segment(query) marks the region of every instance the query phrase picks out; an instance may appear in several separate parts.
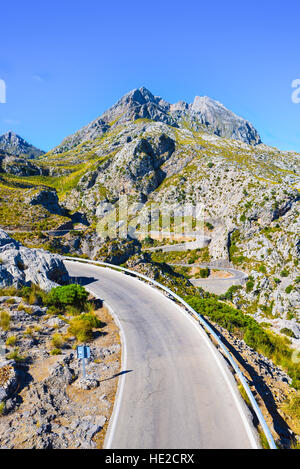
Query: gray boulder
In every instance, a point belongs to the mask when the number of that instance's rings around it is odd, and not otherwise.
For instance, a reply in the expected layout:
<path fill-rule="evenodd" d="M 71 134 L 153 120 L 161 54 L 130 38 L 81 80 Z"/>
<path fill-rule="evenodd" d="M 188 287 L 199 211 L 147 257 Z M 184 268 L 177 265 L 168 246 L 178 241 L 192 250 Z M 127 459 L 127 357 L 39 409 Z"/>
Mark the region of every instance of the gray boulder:
<path fill-rule="evenodd" d="M 44 174 L 43 170 L 34 164 L 33 164 L 31 160 L 25 157 L 15 156 L 5 152 L 0 152 L 0 171 L 15 175 L 22 176 L 32 176 Z"/>
<path fill-rule="evenodd" d="M 63 214 L 63 211 L 59 204 L 59 200 L 57 194 L 55 190 L 39 190 L 38 192 L 29 198 L 25 200 L 28 204 L 33 205 L 41 205 L 45 207 L 50 213 L 61 214 Z"/>
<path fill-rule="evenodd" d="M 0 287 L 5 287 L 10 285 L 14 285 L 18 287 L 34 284 L 38 285 L 43 289 L 47 291 L 61 283 L 65 283 L 70 279 L 61 257 L 55 254 L 49 253 L 41 249 L 30 249 L 25 247 L 20 243 L 10 237 L 4 230 L 0 229 Z"/>

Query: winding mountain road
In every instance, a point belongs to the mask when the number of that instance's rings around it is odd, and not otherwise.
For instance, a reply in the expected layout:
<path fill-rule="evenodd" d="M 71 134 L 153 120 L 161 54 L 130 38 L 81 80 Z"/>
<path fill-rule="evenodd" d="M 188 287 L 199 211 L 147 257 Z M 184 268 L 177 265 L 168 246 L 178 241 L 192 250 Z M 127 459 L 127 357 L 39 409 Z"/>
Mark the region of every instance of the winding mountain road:
<path fill-rule="evenodd" d="M 205 290 L 218 295 L 224 294 L 231 286 L 236 285 L 242 285 L 248 280 L 248 275 L 242 271 L 237 270 L 233 268 L 225 267 L 217 267 L 213 264 L 208 263 L 200 264 L 189 264 L 181 262 L 176 263 L 171 263 L 168 265 L 174 266 L 178 266 L 190 268 L 196 267 L 213 269 L 227 272 L 232 276 L 222 278 L 218 277 L 198 278 L 190 279 L 190 281 L 193 285 L 197 287 L 201 287 Z"/>
<path fill-rule="evenodd" d="M 65 264 L 72 277 L 84 277 L 86 286 L 98 297 L 104 300 L 114 311 L 119 321 L 123 338 L 123 373 L 119 379 L 119 389 L 115 404 L 114 411 L 107 433 L 105 447 L 121 449 L 146 448 L 182 449 L 201 448 L 258 448 L 246 407 L 239 395 L 234 381 L 221 356 L 211 344 L 205 334 L 193 319 L 173 302 L 156 289 L 135 278 L 107 268 L 93 266 L 67 260 Z"/>

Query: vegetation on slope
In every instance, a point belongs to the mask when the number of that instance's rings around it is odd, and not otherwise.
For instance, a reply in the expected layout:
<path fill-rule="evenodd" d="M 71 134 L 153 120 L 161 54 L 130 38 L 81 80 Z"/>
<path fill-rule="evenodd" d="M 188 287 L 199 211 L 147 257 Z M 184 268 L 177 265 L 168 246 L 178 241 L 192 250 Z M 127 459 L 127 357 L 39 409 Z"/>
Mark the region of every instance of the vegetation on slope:
<path fill-rule="evenodd" d="M 265 329 L 256 321 L 251 317 L 236 309 L 214 298 L 200 298 L 196 296 L 189 296 L 184 298 L 194 310 L 205 317 L 225 328 L 240 338 L 244 340 L 246 344 L 258 352 L 271 359 L 275 364 L 280 366 L 287 371 L 288 375 L 293 379 L 292 383 L 295 388 L 300 389 L 300 363 L 296 363 L 293 355 L 294 351 L 289 345 L 289 340 L 278 336 Z"/>

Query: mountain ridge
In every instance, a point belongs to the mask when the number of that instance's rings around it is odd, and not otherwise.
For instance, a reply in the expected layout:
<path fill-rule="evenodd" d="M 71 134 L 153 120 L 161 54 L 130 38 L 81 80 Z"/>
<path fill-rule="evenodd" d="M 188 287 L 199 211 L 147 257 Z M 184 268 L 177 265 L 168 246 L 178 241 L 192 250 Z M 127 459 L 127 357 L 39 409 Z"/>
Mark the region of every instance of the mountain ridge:
<path fill-rule="evenodd" d="M 10 154 L 14 156 L 25 156 L 29 158 L 36 158 L 42 156 L 45 152 L 32 145 L 13 131 L 11 130 L 0 136 L 0 149 L 6 153 Z"/>
<path fill-rule="evenodd" d="M 182 128 L 188 123 L 192 129 L 196 130 L 208 131 L 222 137 L 236 139 L 252 145 L 256 145 L 262 143 L 261 139 L 258 133 L 251 123 L 229 110 L 219 102 L 207 97 L 202 97 L 196 96 L 193 102 L 189 104 L 183 101 L 173 104 L 167 102 L 159 96 L 155 96 L 145 87 L 134 89 L 126 94 L 100 116 L 63 140 L 62 143 L 53 149 L 53 153 L 58 153 L 66 151 L 86 141 L 95 139 L 104 135 L 112 126 L 116 126 L 140 119 L 149 119 L 158 122 L 162 122 L 176 128 Z"/>

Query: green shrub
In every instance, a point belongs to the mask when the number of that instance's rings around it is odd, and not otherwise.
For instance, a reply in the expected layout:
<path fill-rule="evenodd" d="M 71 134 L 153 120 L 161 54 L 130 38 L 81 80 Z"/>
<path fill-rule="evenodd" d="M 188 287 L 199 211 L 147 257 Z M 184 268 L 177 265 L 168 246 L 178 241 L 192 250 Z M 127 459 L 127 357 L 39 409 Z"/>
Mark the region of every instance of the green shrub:
<path fill-rule="evenodd" d="M 52 305 L 47 308 L 47 313 L 51 315 L 59 315 L 61 313 L 61 309 L 53 305 Z"/>
<path fill-rule="evenodd" d="M 213 321 L 232 332 L 235 330 L 245 330 L 249 324 L 256 323 L 254 319 L 246 315 L 240 311 L 232 307 L 213 298 L 202 298 L 193 296 L 195 297 L 186 297 L 186 300 L 190 305 L 193 308 L 199 313 L 210 318 Z"/>
<path fill-rule="evenodd" d="M 30 327 L 28 327 L 24 332 L 24 336 L 29 336 L 33 337 L 34 334 L 34 330 Z"/>
<path fill-rule="evenodd" d="M 272 325 L 273 324 L 263 321 L 261 322 L 260 323 L 261 327 L 268 328 L 270 328 Z"/>
<path fill-rule="evenodd" d="M 19 289 L 13 286 L 8 287 L 0 289 L 0 296 L 11 296 L 22 297 L 27 303 L 32 304 L 39 304 L 41 305 L 46 303 L 47 297 L 47 293 L 41 289 L 38 285 L 34 285 L 29 286 L 25 286 Z M 10 303 L 15 303 L 15 300 L 12 298 L 6 301 Z"/>
<path fill-rule="evenodd" d="M 15 346 L 15 345 L 17 341 L 17 337 L 15 336 L 11 336 L 7 338 L 6 343 L 7 346 Z"/>
<path fill-rule="evenodd" d="M 280 274 L 282 277 L 288 277 L 289 273 L 290 272 L 285 269 L 281 271 Z"/>
<path fill-rule="evenodd" d="M 254 281 L 250 280 L 248 282 L 247 280 L 246 287 L 246 292 L 249 293 L 253 290 L 254 286 Z"/>
<path fill-rule="evenodd" d="M 294 333 L 291 329 L 287 328 L 282 328 L 280 331 L 280 333 L 287 335 L 289 337 L 295 338 L 296 337 Z"/>
<path fill-rule="evenodd" d="M 201 268 L 199 273 L 201 278 L 205 278 L 209 277 L 210 273 L 210 269 L 208 268 L 203 268 L 202 270 Z"/>
<path fill-rule="evenodd" d="M 12 359 L 16 361 L 17 362 L 22 362 L 26 360 L 26 357 L 22 356 L 19 352 L 19 347 L 16 347 L 13 351 L 8 354 L 7 357 L 8 359 Z"/>
<path fill-rule="evenodd" d="M 269 317 L 269 318 L 273 316 L 274 299 L 271 303 L 267 304 L 260 304 L 259 307 L 264 314 L 264 316 Z"/>
<path fill-rule="evenodd" d="M 65 312 L 69 315 L 76 316 L 81 314 L 82 310 L 82 308 L 78 306 L 72 305 L 67 305 L 65 308 Z"/>
<path fill-rule="evenodd" d="M 27 313 L 28 314 L 32 314 L 32 308 L 23 304 L 20 304 L 17 309 L 19 311 L 23 311 Z"/>
<path fill-rule="evenodd" d="M 259 440 L 261 444 L 262 449 L 263 449 L 267 450 L 271 448 L 270 447 L 266 436 L 264 432 L 260 426 L 258 428 L 258 432 Z"/>
<path fill-rule="evenodd" d="M 99 328 L 103 325 L 101 321 L 99 320 L 95 314 L 89 313 L 83 313 L 77 318 L 75 318 L 75 319 L 89 323 L 93 328 Z"/>
<path fill-rule="evenodd" d="M 32 305 L 35 304 L 43 305 L 46 304 L 47 300 L 47 293 L 42 290 L 38 285 L 33 284 L 29 287 L 30 286 L 26 286 L 22 287 L 18 293 L 26 302 Z"/>
<path fill-rule="evenodd" d="M 16 300 L 14 298 L 10 298 L 5 301 L 7 303 L 5 304 L 13 305 L 11 304 L 16 304 Z"/>
<path fill-rule="evenodd" d="M 53 305 L 57 307 L 66 308 L 66 306 L 73 306 L 80 309 L 82 311 L 86 303 L 88 297 L 88 293 L 85 288 L 79 285 L 75 284 L 71 284 L 69 285 L 56 287 L 52 289 L 49 295 L 48 300 L 48 304 Z"/>
<path fill-rule="evenodd" d="M 274 351 L 274 346 L 266 332 L 257 323 L 249 324 L 246 330 L 244 336 L 244 340 L 247 345 L 265 355 L 270 356 Z"/>
<path fill-rule="evenodd" d="M 290 285 L 286 287 L 285 291 L 287 294 L 291 293 L 291 292 L 293 289 L 294 288 L 293 285 Z"/>
<path fill-rule="evenodd" d="M 1 288 L 0 291 L 0 296 L 19 296 L 18 294 L 18 290 L 17 288 L 13 286 L 8 286 L 10 287 Z"/>
<path fill-rule="evenodd" d="M 214 228 L 214 227 L 211 223 L 207 222 L 205 222 L 205 226 L 210 230 L 213 230 Z"/>
<path fill-rule="evenodd" d="M 227 291 L 225 294 L 219 296 L 219 299 L 222 300 L 227 300 L 231 301 L 233 298 L 234 293 L 235 293 L 243 287 L 240 285 L 232 285 Z"/>
<path fill-rule="evenodd" d="M 292 396 L 288 398 L 284 404 L 284 408 L 285 412 L 289 414 L 292 418 L 299 420 L 300 420 L 300 392 L 298 391 L 299 392 L 293 394 Z"/>
<path fill-rule="evenodd" d="M 152 246 L 154 244 L 154 240 L 149 236 L 146 236 L 143 241 L 144 244 L 147 245 Z"/>
<path fill-rule="evenodd" d="M 3 401 L 1 402 L 0 403 L 0 415 L 3 415 L 5 411 L 5 402 Z"/>
<path fill-rule="evenodd" d="M 86 321 L 76 320 L 78 318 L 74 318 L 70 324 L 68 332 L 76 338 L 78 342 L 83 342 L 83 343 L 91 341 L 93 338 L 93 329 L 91 325 L 87 322 Z"/>
<path fill-rule="evenodd" d="M 185 299 L 195 311 L 207 317 L 212 321 L 218 324 L 244 340 L 247 344 L 258 352 L 263 354 L 270 359 L 276 364 L 284 368 L 292 379 L 292 384 L 297 390 L 300 386 L 300 364 L 295 362 L 293 359 L 294 350 L 290 348 L 288 339 L 275 334 L 265 329 L 251 317 L 236 309 L 213 298 L 202 298 L 194 296 L 188 296 Z"/>
<path fill-rule="evenodd" d="M 265 265 L 260 265 L 258 269 L 258 272 L 262 273 L 266 273 L 266 269 Z"/>

